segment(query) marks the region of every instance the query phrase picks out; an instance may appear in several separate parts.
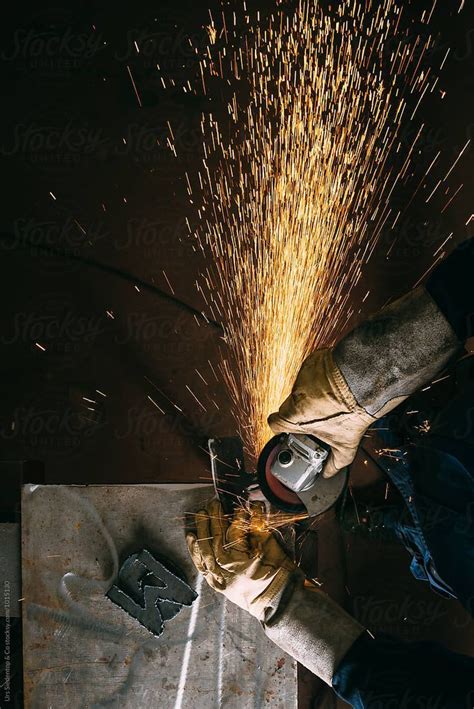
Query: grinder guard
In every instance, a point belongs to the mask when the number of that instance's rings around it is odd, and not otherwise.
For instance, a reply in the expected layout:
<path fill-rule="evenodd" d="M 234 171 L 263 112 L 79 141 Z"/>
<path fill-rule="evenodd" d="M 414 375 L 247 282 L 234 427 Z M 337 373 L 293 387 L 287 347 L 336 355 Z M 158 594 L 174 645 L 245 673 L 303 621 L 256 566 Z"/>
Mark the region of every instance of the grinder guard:
<path fill-rule="evenodd" d="M 322 476 L 325 453 L 329 453 L 329 447 L 314 437 L 282 433 L 269 440 L 263 449 L 259 457 L 256 476 L 245 472 L 242 444 L 238 437 L 210 439 L 208 445 L 211 456 L 211 469 L 216 494 L 221 501 L 227 514 L 249 497 L 262 496 L 277 509 L 294 514 L 307 514 L 312 517 L 323 513 L 335 503 L 345 488 L 348 476 L 347 467 L 328 480 Z M 293 441 L 295 454 L 298 453 L 299 444 L 307 439 L 317 444 L 313 447 L 320 450 L 316 457 L 321 464 L 316 475 L 305 477 L 301 476 L 296 486 L 297 492 L 281 482 L 285 475 L 280 476 L 280 481 L 272 472 L 272 465 L 281 449 L 288 447 L 288 441 L 290 437 L 297 440 Z"/>

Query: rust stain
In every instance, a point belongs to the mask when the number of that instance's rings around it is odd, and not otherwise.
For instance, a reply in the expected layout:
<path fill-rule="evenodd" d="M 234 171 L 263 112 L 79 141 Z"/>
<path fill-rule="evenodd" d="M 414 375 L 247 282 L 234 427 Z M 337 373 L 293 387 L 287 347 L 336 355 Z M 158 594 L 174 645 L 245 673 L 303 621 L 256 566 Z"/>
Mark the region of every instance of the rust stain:
<path fill-rule="evenodd" d="M 240 696 L 242 695 L 243 691 L 237 684 L 233 683 L 229 685 L 228 686 L 228 690 L 231 692 Z"/>

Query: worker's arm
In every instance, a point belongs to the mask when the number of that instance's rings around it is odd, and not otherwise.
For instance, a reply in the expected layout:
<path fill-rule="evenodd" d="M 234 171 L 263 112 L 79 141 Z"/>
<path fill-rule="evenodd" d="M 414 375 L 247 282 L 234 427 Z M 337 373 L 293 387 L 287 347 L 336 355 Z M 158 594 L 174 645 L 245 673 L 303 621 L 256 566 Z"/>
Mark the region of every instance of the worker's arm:
<path fill-rule="evenodd" d="M 282 649 L 315 674 L 332 686 L 339 696 L 357 709 L 376 707 L 440 707 L 454 709 L 474 706 L 474 659 L 451 652 L 434 642 L 406 642 L 386 636 L 374 637 L 365 631 L 336 604 L 320 591 L 313 591 L 301 586 L 294 590 L 289 602 L 265 627 L 266 634 Z M 340 643 L 355 634 L 356 626 L 360 629 L 343 656 L 339 656 Z"/>
<path fill-rule="evenodd" d="M 436 267 L 426 283 L 427 290 L 456 333 L 460 341 L 464 342 L 474 335 L 474 288 L 473 284 L 474 264 L 474 237 L 460 244 L 444 261 Z"/>
<path fill-rule="evenodd" d="M 357 327 L 340 341 L 334 349 L 319 350 L 310 355 L 303 364 L 290 395 L 275 413 L 269 417 L 269 424 L 275 433 L 284 431 L 313 434 L 331 446 L 332 454 L 325 467 L 324 476 L 330 476 L 353 460 L 361 438 L 369 426 L 431 380 L 461 348 L 474 326 L 474 289 L 471 282 L 474 269 L 474 239 L 459 247 L 434 270 L 425 287 L 419 287 L 391 304 Z"/>
<path fill-rule="evenodd" d="M 257 504 L 252 506 L 251 513 L 243 509 L 238 510 L 230 520 L 226 517 L 219 502 L 215 500 L 204 510 L 199 511 L 195 516 L 196 533 L 188 533 L 187 542 L 193 562 L 211 587 L 258 619 L 263 625 L 268 636 L 279 646 L 329 684 L 337 666 L 359 636 L 364 632 L 364 628 L 323 592 L 304 590 L 304 575 L 282 548 L 271 531 L 263 508 Z"/>
<path fill-rule="evenodd" d="M 332 686 L 332 679 L 343 659 L 358 638 L 367 631 L 325 593 L 317 589 L 305 587 L 302 582 L 293 589 L 289 598 L 283 598 L 278 611 L 271 619 L 264 624 L 265 633 L 273 642 L 326 683 Z"/>
<path fill-rule="evenodd" d="M 375 707 L 393 707 L 447 709 L 464 709 L 474 706 L 474 658 L 452 652 L 434 642 L 406 642 L 387 636 L 372 637 L 366 633 L 355 642 L 338 667 L 332 679 L 332 685 L 337 694 L 356 709 L 363 709 Z"/>
<path fill-rule="evenodd" d="M 269 530 L 263 510 L 257 508 L 250 514 L 243 510 L 238 511 L 231 520 L 226 518 L 219 503 L 215 501 L 196 514 L 196 532 L 186 535 L 193 562 L 211 587 L 260 620 L 268 637 L 283 650 L 335 689 L 338 694 L 356 708 L 388 707 L 422 707 L 429 706 L 451 709 L 471 707 L 474 696 L 474 659 L 452 653 L 433 643 L 408 643 L 384 637 L 373 639 L 358 622 L 320 590 L 305 588 L 302 573 L 289 558 Z"/>

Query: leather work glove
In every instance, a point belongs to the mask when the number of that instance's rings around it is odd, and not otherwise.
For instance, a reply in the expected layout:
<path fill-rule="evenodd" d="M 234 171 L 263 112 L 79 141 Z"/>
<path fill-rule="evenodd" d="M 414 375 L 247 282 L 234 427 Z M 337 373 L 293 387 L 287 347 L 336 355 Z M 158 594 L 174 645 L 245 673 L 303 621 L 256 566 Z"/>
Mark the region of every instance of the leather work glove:
<path fill-rule="evenodd" d="M 426 289 L 419 287 L 383 309 L 356 328 L 342 339 L 334 349 L 324 349 L 313 352 L 303 363 L 290 395 L 267 421 L 274 433 L 288 432 L 314 435 L 332 448 L 323 470 L 323 477 L 330 477 L 353 461 L 362 437 L 370 425 L 389 412 L 415 391 L 430 382 L 459 350 L 461 344 L 450 324 Z"/>
<path fill-rule="evenodd" d="M 200 510 L 195 516 L 197 536 L 189 532 L 186 537 L 191 556 L 196 567 L 213 589 L 223 594 L 231 601 L 250 613 L 261 622 L 265 633 L 275 644 L 330 685 L 336 668 L 356 639 L 364 632 L 364 628 L 322 591 L 305 589 L 303 572 L 294 565 L 265 525 L 265 514 L 261 506 L 256 504 L 249 513 L 239 509 L 230 520 L 225 517 L 220 503 L 214 499 L 205 510 Z"/>
<path fill-rule="evenodd" d="M 296 379 L 292 392 L 280 407 L 278 413 L 271 414 L 268 420 L 269 425 L 274 433 L 288 432 L 311 434 L 328 444 L 332 449 L 323 469 L 323 477 L 331 477 L 339 470 L 351 463 L 356 453 L 360 440 L 367 429 L 376 419 L 359 406 L 334 359 L 332 349 L 317 350 L 305 360 Z"/>
<path fill-rule="evenodd" d="M 276 612 L 283 594 L 287 587 L 304 578 L 303 574 L 290 559 L 269 530 L 265 521 L 265 512 L 260 504 L 253 506 L 250 514 L 245 510 L 237 510 L 230 522 L 225 516 L 221 505 L 217 500 L 213 500 L 206 510 L 199 510 L 195 516 L 197 535 L 189 533 L 185 536 L 194 565 L 214 590 L 225 595 L 229 600 L 248 612 L 262 622 L 270 619 Z"/>

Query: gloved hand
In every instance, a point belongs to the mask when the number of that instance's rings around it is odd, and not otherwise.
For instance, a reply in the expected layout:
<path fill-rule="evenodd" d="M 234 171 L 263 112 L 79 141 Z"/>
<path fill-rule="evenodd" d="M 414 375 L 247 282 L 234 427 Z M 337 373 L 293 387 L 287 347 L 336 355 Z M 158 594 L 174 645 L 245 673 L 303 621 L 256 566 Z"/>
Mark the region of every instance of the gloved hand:
<path fill-rule="evenodd" d="M 330 685 L 336 668 L 351 646 L 365 629 L 320 590 L 311 591 L 304 588 L 304 575 L 287 556 L 267 527 L 263 510 L 257 503 L 249 514 L 243 510 L 238 510 L 230 521 L 225 518 L 220 502 L 213 500 L 206 510 L 200 510 L 195 516 L 197 535 L 187 533 L 187 542 L 193 562 L 211 587 L 261 621 L 266 635 L 282 649 Z"/>
<path fill-rule="evenodd" d="M 267 527 L 263 508 L 258 503 L 253 507 L 250 514 L 244 510 L 238 510 L 230 521 L 224 516 L 222 507 L 217 500 L 213 500 L 206 510 L 200 510 L 195 516 L 197 536 L 189 532 L 186 537 L 189 550 L 195 566 L 214 590 L 223 594 L 231 601 L 261 621 L 267 621 L 275 614 L 282 596 L 288 585 L 304 578 L 303 574 L 290 559 Z"/>
<path fill-rule="evenodd" d="M 357 327 L 340 341 L 335 348 L 315 351 L 305 361 L 297 377 L 291 394 L 280 407 L 279 411 L 270 415 L 268 422 L 274 433 L 287 432 L 312 434 L 329 445 L 332 451 L 323 469 L 323 476 L 330 477 L 354 459 L 360 440 L 370 425 L 393 409 L 416 390 L 430 382 L 459 350 L 460 343 L 451 325 L 426 289 L 419 287 L 383 309 Z"/>
<path fill-rule="evenodd" d="M 323 477 L 332 477 L 337 471 L 350 464 L 355 456 L 360 440 L 367 428 L 377 420 L 358 404 L 333 357 L 332 349 L 316 350 L 304 362 L 297 377 L 291 394 L 280 407 L 278 413 L 274 413 L 269 416 L 268 423 L 274 433 L 288 432 L 312 434 L 326 443 L 332 448 L 323 470 Z"/>

